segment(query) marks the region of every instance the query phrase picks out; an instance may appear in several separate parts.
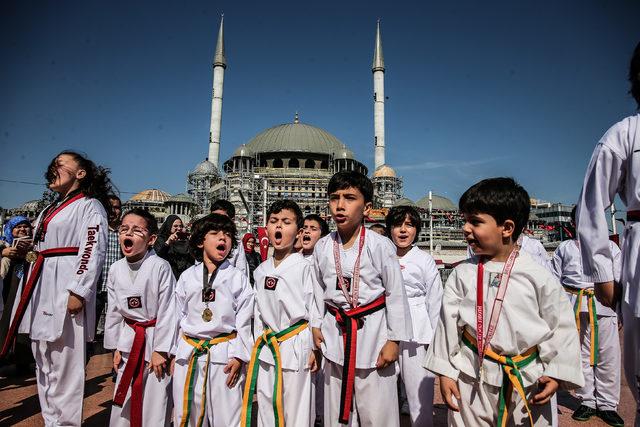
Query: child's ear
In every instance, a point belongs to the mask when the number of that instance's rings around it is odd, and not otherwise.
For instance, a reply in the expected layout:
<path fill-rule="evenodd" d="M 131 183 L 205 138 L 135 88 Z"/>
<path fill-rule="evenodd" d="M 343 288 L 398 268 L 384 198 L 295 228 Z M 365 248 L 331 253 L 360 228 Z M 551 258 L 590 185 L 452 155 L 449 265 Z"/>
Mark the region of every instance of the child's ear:
<path fill-rule="evenodd" d="M 372 208 L 372 202 L 366 202 L 364 206 L 364 210 L 363 211 L 364 216 L 367 217 L 369 214 Z"/>
<path fill-rule="evenodd" d="M 501 225 L 502 229 L 502 237 L 508 239 L 512 237 L 515 230 L 515 224 L 513 220 L 508 219 L 504 221 L 505 222 Z"/>
<path fill-rule="evenodd" d="M 156 234 L 152 234 L 149 239 L 148 244 L 149 247 L 152 247 L 155 243 L 157 239 L 157 235 Z"/>

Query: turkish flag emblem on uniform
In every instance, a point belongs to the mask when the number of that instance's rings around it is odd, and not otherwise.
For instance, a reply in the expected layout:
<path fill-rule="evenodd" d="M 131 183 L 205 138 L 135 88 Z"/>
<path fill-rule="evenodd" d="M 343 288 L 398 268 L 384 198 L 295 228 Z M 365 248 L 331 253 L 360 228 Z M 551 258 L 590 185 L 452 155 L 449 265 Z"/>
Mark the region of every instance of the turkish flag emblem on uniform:
<path fill-rule="evenodd" d="M 258 227 L 257 230 L 258 234 L 258 238 L 260 250 L 260 255 L 263 262 L 267 259 L 268 254 L 269 242 L 267 235 L 266 227 Z"/>

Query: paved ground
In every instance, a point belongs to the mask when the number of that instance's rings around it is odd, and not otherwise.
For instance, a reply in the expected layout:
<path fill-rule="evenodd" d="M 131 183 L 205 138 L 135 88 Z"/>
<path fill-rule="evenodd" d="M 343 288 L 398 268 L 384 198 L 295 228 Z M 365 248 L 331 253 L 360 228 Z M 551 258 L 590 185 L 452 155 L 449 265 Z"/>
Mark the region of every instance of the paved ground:
<path fill-rule="evenodd" d="M 43 421 L 41 417 L 35 382 L 35 377 L 31 375 L 19 377 L 13 376 L 13 367 L 5 367 L 0 370 L 0 425 L 43 426 Z M 91 358 L 87 370 L 87 378 L 85 390 L 84 423 L 89 426 L 104 426 L 108 425 L 111 400 L 114 389 L 110 373 L 111 359 L 110 354 L 99 354 Z M 560 426 L 607 426 L 603 422 L 594 418 L 585 423 L 573 421 L 570 416 L 573 411 L 579 404 L 576 398 L 567 393 L 559 394 Z M 621 394 L 620 413 L 628 426 L 633 425 L 633 413 L 636 406 L 623 378 Z M 446 426 L 446 411 L 436 385 L 435 426 Z M 409 417 L 403 417 L 402 426 L 410 426 Z"/>

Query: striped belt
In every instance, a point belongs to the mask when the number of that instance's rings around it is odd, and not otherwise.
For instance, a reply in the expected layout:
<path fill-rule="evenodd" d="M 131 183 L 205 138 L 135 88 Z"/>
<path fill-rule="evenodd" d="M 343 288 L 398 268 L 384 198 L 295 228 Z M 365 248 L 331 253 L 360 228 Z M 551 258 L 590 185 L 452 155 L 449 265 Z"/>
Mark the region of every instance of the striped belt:
<path fill-rule="evenodd" d="M 339 423 L 344 424 L 348 424 L 351 412 L 354 389 L 357 343 L 357 330 L 362 321 L 362 318 L 366 316 L 382 309 L 385 307 L 385 295 L 383 294 L 371 303 L 346 310 L 327 305 L 327 309 L 335 318 L 342 332 L 344 351 L 344 356 L 341 389 Z"/>
<path fill-rule="evenodd" d="M 131 385 L 131 400 L 130 421 L 131 427 L 142 427 L 143 384 L 145 357 L 146 329 L 155 326 L 156 319 L 141 322 L 126 318 L 125 321 L 135 332 L 134 339 L 126 365 L 116 391 L 113 401 L 115 405 L 122 407 L 128 391 Z"/>
<path fill-rule="evenodd" d="M 273 405 L 275 425 L 280 427 L 284 426 L 284 414 L 282 404 L 282 371 L 280 349 L 279 343 L 284 341 L 298 334 L 308 327 L 308 322 L 304 319 L 297 322 L 293 325 L 279 332 L 275 332 L 270 329 L 265 329 L 262 334 L 255 342 L 252 352 L 251 360 L 248 369 L 243 399 L 243 405 L 241 417 L 241 426 L 251 427 L 252 399 L 256 388 L 259 366 L 259 356 L 265 345 L 269 348 L 274 358 L 276 375 L 274 380 L 272 404 Z"/>
<path fill-rule="evenodd" d="M 499 398 L 498 427 L 506 427 L 509 416 L 509 404 L 514 388 L 522 400 L 528 413 L 531 427 L 534 426 L 530 408 L 529 408 L 520 371 L 520 369 L 535 361 L 538 356 L 538 352 L 536 347 L 532 347 L 521 355 L 511 356 L 505 356 L 497 354 L 488 346 L 485 354 L 484 359 L 493 361 L 501 365 L 503 372 L 503 379 L 499 394 Z M 465 328 L 461 341 L 475 353 L 477 353 L 477 341 Z"/>
<path fill-rule="evenodd" d="M 0 350 L 0 359 L 4 358 L 8 352 L 12 344 L 29 302 L 33 294 L 34 290 L 42 271 L 42 267 L 45 259 L 54 257 L 67 256 L 77 256 L 79 249 L 78 247 L 63 247 L 59 248 L 53 248 L 41 251 L 37 253 L 37 257 L 28 275 L 24 277 L 25 282 L 16 311 L 6 335 L 2 339 L 2 346 Z"/>
<path fill-rule="evenodd" d="M 627 212 L 627 221 L 638 222 L 640 222 L 640 210 L 632 210 Z"/>
<path fill-rule="evenodd" d="M 574 314 L 578 333 L 580 333 L 580 319 L 581 305 L 583 296 L 587 298 L 587 304 L 590 327 L 590 366 L 597 366 L 599 359 L 599 330 L 596 307 L 596 300 L 593 288 L 581 289 L 568 286 L 564 286 L 565 290 L 570 293 L 577 296 L 574 306 Z"/>
<path fill-rule="evenodd" d="M 206 404 L 206 395 L 210 354 L 209 352 L 210 348 L 218 344 L 232 340 L 237 336 L 236 330 L 230 333 L 221 334 L 211 339 L 203 339 L 195 338 L 183 335 L 183 339 L 194 348 L 189 358 L 189 362 L 183 394 L 183 409 L 180 427 L 188 426 L 194 394 L 195 380 L 197 369 L 197 362 L 200 357 L 206 354 L 206 362 L 204 372 L 202 391 L 202 407 L 197 421 L 196 426 L 201 427 L 204 419 Z"/>

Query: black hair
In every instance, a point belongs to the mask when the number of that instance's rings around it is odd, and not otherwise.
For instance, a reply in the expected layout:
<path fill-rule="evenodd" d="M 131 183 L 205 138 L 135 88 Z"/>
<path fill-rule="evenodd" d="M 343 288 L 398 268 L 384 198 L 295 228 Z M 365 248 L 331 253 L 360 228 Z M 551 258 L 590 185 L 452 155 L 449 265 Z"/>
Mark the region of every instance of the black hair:
<path fill-rule="evenodd" d="M 135 215 L 140 217 L 144 219 L 146 224 L 147 229 L 151 235 L 158 234 L 158 229 L 157 220 L 148 210 L 140 208 L 132 208 L 125 213 L 122 217 L 122 219 L 129 215 Z"/>
<path fill-rule="evenodd" d="M 386 225 L 389 235 L 393 227 L 401 226 L 404 222 L 408 215 L 410 223 L 416 228 L 416 234 L 413 243 L 417 242 L 422 227 L 420 215 L 417 209 L 412 206 L 395 206 L 390 209 L 386 217 Z"/>
<path fill-rule="evenodd" d="M 237 246 L 236 231 L 236 227 L 234 221 L 226 215 L 211 213 L 195 222 L 192 226 L 191 232 L 192 232 L 189 242 L 190 251 L 196 260 L 201 261 L 203 260 L 203 249 L 198 246 L 203 244 L 206 234 L 212 231 L 216 232 L 221 231 L 229 233 L 231 237 L 232 246 L 228 256 L 232 255 L 233 249 Z"/>
<path fill-rule="evenodd" d="M 332 176 L 329 182 L 327 191 L 329 195 L 339 190 L 344 190 L 350 188 L 356 188 L 363 194 L 365 203 L 373 202 L 373 185 L 370 179 L 362 173 L 355 171 L 341 171 Z"/>
<path fill-rule="evenodd" d="M 459 208 L 461 212 L 465 214 L 484 213 L 492 216 L 499 226 L 509 219 L 513 221 L 515 225 L 512 237 L 514 242 L 516 241 L 528 222 L 530 210 L 530 199 L 527 191 L 512 178 L 502 177 L 482 180 L 471 187 L 461 196 L 459 203 Z"/>
<path fill-rule="evenodd" d="M 383 235 L 387 235 L 387 227 L 384 225 L 379 223 L 375 223 L 369 226 L 370 231 L 371 230 L 375 229 L 379 229 L 385 234 Z"/>
<path fill-rule="evenodd" d="M 635 100 L 639 110 L 640 108 L 640 43 L 638 43 L 634 51 L 630 64 L 629 73 L 628 77 L 631 84 L 631 87 L 629 92 Z"/>
<path fill-rule="evenodd" d="M 226 200 L 222 199 L 218 199 L 211 205 L 210 212 L 216 211 L 217 210 L 221 210 L 227 213 L 228 217 L 233 219 L 235 216 L 235 209 L 234 205 L 230 202 Z"/>
<path fill-rule="evenodd" d="M 573 223 L 574 224 L 576 224 L 576 215 L 577 205 L 575 205 L 572 209 L 570 216 Z"/>
<path fill-rule="evenodd" d="M 296 218 L 296 222 L 298 230 L 303 228 L 303 215 L 301 210 L 298 204 L 291 200 L 286 199 L 284 200 L 278 200 L 272 203 L 269 207 L 267 214 L 267 222 L 272 214 L 276 214 L 284 210 L 289 210 L 295 213 Z"/>
<path fill-rule="evenodd" d="M 111 193 L 113 194 L 108 194 L 107 199 L 110 201 L 118 201 L 121 205 L 122 203 L 120 197 L 115 194 Z"/>
<path fill-rule="evenodd" d="M 327 236 L 326 235 L 330 232 L 328 223 L 319 215 L 317 214 L 308 214 L 304 219 L 304 221 L 310 220 L 311 221 L 315 221 L 320 225 L 321 231 L 321 237 Z"/>
<path fill-rule="evenodd" d="M 49 164 L 44 176 L 49 184 L 54 182 L 57 177 L 57 159 L 62 155 L 70 155 L 78 164 L 80 169 L 85 170 L 85 176 L 79 182 L 79 189 L 86 197 L 96 199 L 101 203 L 109 215 L 111 212 L 111 207 L 109 201 L 109 197 L 113 192 L 113 185 L 109 177 L 110 170 L 96 164 L 84 155 L 74 151 L 65 150 L 56 155 Z"/>

